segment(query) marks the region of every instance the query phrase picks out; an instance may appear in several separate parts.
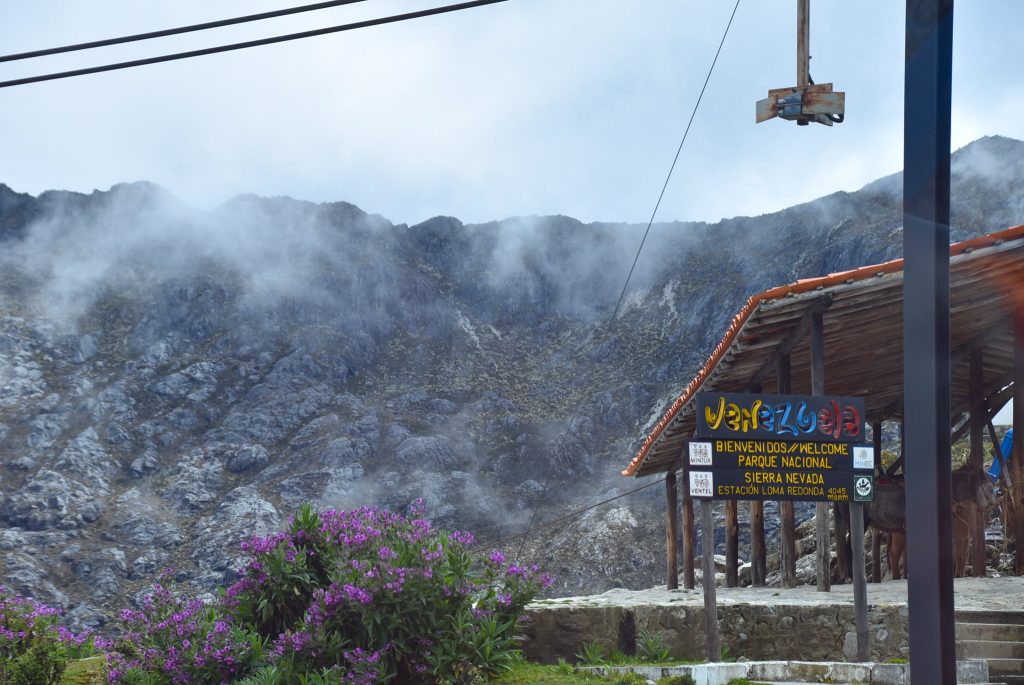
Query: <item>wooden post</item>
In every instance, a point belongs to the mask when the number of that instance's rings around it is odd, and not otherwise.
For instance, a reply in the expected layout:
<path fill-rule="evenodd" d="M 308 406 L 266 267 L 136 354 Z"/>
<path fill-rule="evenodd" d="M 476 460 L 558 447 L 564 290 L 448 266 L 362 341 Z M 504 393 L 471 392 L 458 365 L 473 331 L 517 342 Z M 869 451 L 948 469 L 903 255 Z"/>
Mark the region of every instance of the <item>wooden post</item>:
<path fill-rule="evenodd" d="M 820 501 L 816 506 L 816 561 L 817 591 L 829 592 L 831 587 L 830 568 L 831 557 L 830 548 L 830 538 L 828 524 L 828 504 Z M 811 316 L 810 345 L 812 395 L 825 395 L 824 360 L 824 343 L 823 314 L 815 311 Z"/>
<path fill-rule="evenodd" d="M 795 529 L 795 515 L 794 504 L 791 500 L 779 502 L 781 547 L 780 554 L 781 558 L 782 586 L 786 588 L 796 588 L 796 552 Z M 777 368 L 778 394 L 789 394 L 791 390 L 791 362 L 789 354 L 783 354 L 779 356 Z"/>
<path fill-rule="evenodd" d="M 675 471 L 671 471 L 665 476 L 667 511 L 666 540 L 666 571 L 667 575 L 666 580 L 667 590 L 673 590 L 678 589 L 677 541 L 678 537 L 678 513 L 677 490 L 677 480 Z"/>
<path fill-rule="evenodd" d="M 796 567 L 795 510 L 793 501 L 784 501 L 779 504 L 780 515 L 781 553 L 782 587 L 787 588 L 795 588 L 797 584 Z"/>
<path fill-rule="evenodd" d="M 701 500 L 703 551 L 703 587 L 707 645 L 709 662 L 721 662 L 721 646 L 718 629 L 714 555 L 714 531 L 712 510 L 713 500 Z"/>
<path fill-rule="evenodd" d="M 984 432 L 987 415 L 984 402 L 983 351 L 979 348 L 974 348 L 969 351 L 970 395 L 970 448 L 969 463 L 972 468 L 983 469 Z M 970 506 L 970 527 L 972 568 L 974 577 L 986 577 L 985 521 L 987 512 L 983 512 L 973 501 Z"/>
<path fill-rule="evenodd" d="M 880 583 L 882 578 L 881 563 L 881 552 L 880 535 L 879 530 L 875 529 L 871 531 L 872 549 L 872 564 L 871 583 Z M 876 478 L 882 473 L 882 462 L 881 458 L 882 444 L 882 421 L 874 421 L 872 427 L 875 467 L 874 474 Z"/>
<path fill-rule="evenodd" d="M 683 581 L 685 589 L 695 589 L 695 578 L 694 567 L 696 535 L 694 511 L 694 506 L 684 475 L 683 500 Z"/>
<path fill-rule="evenodd" d="M 797 86 L 801 87 L 809 85 L 810 80 L 809 73 L 809 62 L 810 58 L 809 51 L 809 0 L 797 0 Z"/>
<path fill-rule="evenodd" d="M 855 542 L 851 540 L 851 546 L 847 547 L 846 540 L 851 537 L 850 522 L 851 512 L 848 503 L 833 503 L 833 521 L 836 544 L 836 552 L 838 583 L 842 584 L 848 582 L 852 577 L 850 551 Z"/>
<path fill-rule="evenodd" d="M 864 528 L 863 505 L 859 502 L 851 502 L 849 506 L 851 515 L 850 522 L 852 549 L 852 578 L 854 593 L 855 623 L 857 638 L 857 661 L 862 662 L 870 661 L 870 645 L 867 621 L 867 598 L 864 551 Z"/>
<path fill-rule="evenodd" d="M 750 501 L 750 535 L 751 543 L 750 552 L 751 574 L 751 585 L 758 587 L 766 586 L 767 564 L 764 521 L 764 504 L 762 500 Z M 760 383 L 751 383 L 747 388 L 747 392 L 756 393 L 763 392 Z"/>
<path fill-rule="evenodd" d="M 1024 323 L 1021 319 L 1024 313 L 1018 311 L 1015 332 L 1015 342 L 1012 420 L 1014 428 L 1011 455 L 1008 465 L 1012 471 L 1012 489 L 1014 506 L 1012 508 L 1013 521 L 1012 526 L 1015 542 L 1015 571 L 1017 575 L 1024 575 Z"/>
<path fill-rule="evenodd" d="M 734 500 L 726 500 L 725 505 L 726 551 L 726 587 L 738 587 L 738 502 Z"/>
<path fill-rule="evenodd" d="M 762 587 L 766 586 L 767 565 L 764 522 L 764 509 L 762 501 L 751 501 L 751 518 L 750 522 L 751 530 L 751 581 L 753 586 Z"/>

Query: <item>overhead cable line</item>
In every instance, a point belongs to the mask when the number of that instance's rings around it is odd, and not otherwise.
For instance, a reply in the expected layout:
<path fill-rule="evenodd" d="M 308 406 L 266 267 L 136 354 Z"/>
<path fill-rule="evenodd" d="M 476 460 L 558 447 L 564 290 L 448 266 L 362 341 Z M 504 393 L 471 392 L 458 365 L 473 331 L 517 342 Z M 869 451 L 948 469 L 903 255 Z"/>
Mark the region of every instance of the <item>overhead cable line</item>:
<path fill-rule="evenodd" d="M 689 119 L 662 187 L 643 236 L 636 253 L 617 302 L 600 341 L 596 347 L 603 345 L 608 338 L 625 298 L 626 292 L 662 201 L 697 112 L 702 100 L 741 1 L 736 0 L 735 4 Z M 517 557 L 521 554 L 526 537 L 532 530 L 539 506 L 546 492 L 550 477 L 550 473 L 546 478 L 528 526 L 520 535 L 524 538 L 517 552 Z M 569 423 L 569 430 L 571 430 L 582 402 L 582 398 L 576 405 Z"/>
<path fill-rule="evenodd" d="M 508 1 L 506 0 L 471 0 L 469 1 L 412 12 L 278 36 L 154 57 L 17 79 L 0 82 L 0 88 L 4 88 L 33 83 L 74 77 L 197 57 L 302 39 L 443 14 Z"/>
<path fill-rule="evenodd" d="M 475 552 L 490 548 L 496 548 L 507 542 L 517 539 L 526 535 L 558 524 L 581 515 L 600 506 L 633 494 L 663 482 L 666 479 L 662 478 L 636 488 L 580 509 L 543 523 L 525 531 L 490 542 L 478 544 L 470 551 Z"/>
<path fill-rule="evenodd" d="M 362 2 L 366 0 L 331 0 L 323 2 L 214 21 L 119 37 L 5 55 L 0 55 L 0 62 L 14 61 L 134 42 L 245 23 Z"/>

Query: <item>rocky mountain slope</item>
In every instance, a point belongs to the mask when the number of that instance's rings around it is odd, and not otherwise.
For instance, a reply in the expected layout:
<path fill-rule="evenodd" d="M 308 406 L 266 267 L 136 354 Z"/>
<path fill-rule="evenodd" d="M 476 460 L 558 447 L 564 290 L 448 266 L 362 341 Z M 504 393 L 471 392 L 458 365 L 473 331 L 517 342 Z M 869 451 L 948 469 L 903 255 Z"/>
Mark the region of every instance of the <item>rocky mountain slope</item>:
<path fill-rule="evenodd" d="M 138 182 L 87 195 L 52 191 L 33 198 L 0 185 L 0 577 L 18 591 L 64 607 L 76 625 L 98 624 L 167 566 L 182 580 L 206 589 L 231 580 L 241 539 L 277 528 L 304 500 L 338 508 L 369 504 L 402 509 L 419 496 L 440 525 L 473 530 L 481 542 L 495 541 L 540 522 L 636 486 L 619 476 L 652 416 L 693 376 L 746 296 L 767 286 L 897 257 L 901 249 L 900 178 L 892 175 L 853 193 L 839 193 L 765 216 L 654 226 L 616 322 L 608 322 L 644 227 L 580 222 L 567 217 L 524 217 L 473 226 L 440 216 L 414 226 L 397 225 L 345 202 L 317 205 L 284 198 L 239 197 L 210 213 L 192 210 L 156 186 Z M 661 488 L 652 488 L 505 546 L 550 568 L 559 594 L 653 585 L 661 579 L 663 541 Z M 952 233 L 957 240 L 1024 222 L 1024 142 L 987 137 L 955 153 Z"/>

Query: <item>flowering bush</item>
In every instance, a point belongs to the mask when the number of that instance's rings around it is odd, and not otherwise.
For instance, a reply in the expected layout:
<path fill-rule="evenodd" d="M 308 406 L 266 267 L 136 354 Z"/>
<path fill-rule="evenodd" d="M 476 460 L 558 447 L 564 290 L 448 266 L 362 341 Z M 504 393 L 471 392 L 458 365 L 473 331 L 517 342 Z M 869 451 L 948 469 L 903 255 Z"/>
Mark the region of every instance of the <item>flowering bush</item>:
<path fill-rule="evenodd" d="M 442 682 L 465 683 L 502 670 L 514 660 L 516 634 L 523 607 L 548 580 L 532 569 L 510 564 L 497 551 L 477 570 L 467 547 L 473 542 L 470 533 L 437 531 L 423 516 L 420 502 L 405 517 L 378 509 L 315 512 L 307 505 L 291 520 L 289 531 L 251 540 L 242 547 L 252 555 L 239 580 L 224 592 L 223 604 L 238 623 L 252 626 L 269 644 L 269 657 L 281 680 L 266 678 L 272 682 L 289 682 L 291 674 L 316 673 L 350 685 L 393 682 L 408 684 Z"/>
<path fill-rule="evenodd" d="M 375 509 L 315 512 L 307 505 L 291 520 L 288 531 L 253 539 L 242 546 L 251 556 L 235 584 L 223 591 L 219 602 L 208 603 L 174 594 L 163 577 L 139 609 L 122 610 L 115 640 L 74 634 L 56 625 L 58 611 L 13 595 L 0 586 L 0 682 L 15 685 L 56 685 L 68 660 L 102 649 L 107 651 L 108 681 L 120 685 L 369 685 L 376 682 L 411 685 L 475 683 L 510 666 L 517 657 L 516 639 L 523 608 L 549 580 L 535 569 L 508 563 L 500 551 L 477 563 L 469 553 L 470 533 L 435 531 L 418 502 L 407 517 Z"/>
<path fill-rule="evenodd" d="M 92 637 L 89 630 L 77 635 L 56 624 L 59 610 L 13 594 L 5 586 L 0 586 L 0 682 L 12 685 L 51 685 L 59 682 L 69 659 L 86 655 L 92 651 Z"/>
<path fill-rule="evenodd" d="M 187 599 L 177 596 L 161 582 L 155 585 L 153 593 L 145 597 L 141 610 L 124 609 L 120 615 L 120 631 L 116 640 L 97 640 L 95 645 L 108 650 L 109 682 L 127 685 L 202 684 L 227 683 L 250 670 L 262 657 L 262 642 L 255 634 L 232 622 L 216 604 L 208 605 L 197 599 Z"/>

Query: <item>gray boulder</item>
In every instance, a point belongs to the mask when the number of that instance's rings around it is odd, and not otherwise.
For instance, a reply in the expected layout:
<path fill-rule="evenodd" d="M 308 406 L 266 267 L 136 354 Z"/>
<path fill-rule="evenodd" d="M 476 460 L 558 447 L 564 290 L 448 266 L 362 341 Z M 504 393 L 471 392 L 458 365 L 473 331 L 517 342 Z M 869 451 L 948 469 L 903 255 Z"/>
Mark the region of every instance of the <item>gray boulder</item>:
<path fill-rule="evenodd" d="M 245 558 L 239 546 L 242 542 L 254 536 L 266 535 L 279 529 L 282 517 L 272 503 L 262 497 L 255 487 L 245 486 L 233 489 L 225 495 L 212 514 L 198 519 L 192 531 L 193 545 L 191 555 L 202 571 L 212 572 L 222 578 L 231 574 L 241 566 Z"/>
<path fill-rule="evenodd" d="M 12 525 L 35 531 L 53 528 L 79 528 L 98 519 L 103 509 L 102 503 L 96 499 L 92 490 L 82 483 L 51 470 L 43 469 L 27 481 L 21 489 L 9 495 L 3 506 L 3 517 Z"/>
<path fill-rule="evenodd" d="M 452 441 L 443 436 L 425 436 L 423 437 L 410 437 L 403 441 L 395 451 L 395 457 L 397 462 L 404 465 L 430 469 L 435 471 L 450 469 L 456 466 L 459 462 L 461 457 Z"/>
<path fill-rule="evenodd" d="M 94 486 L 98 492 L 105 495 L 109 493 L 110 479 L 116 472 L 117 466 L 100 442 L 96 431 L 90 426 L 70 442 L 61 453 L 55 465 L 61 472 L 75 476 L 80 480 Z"/>

